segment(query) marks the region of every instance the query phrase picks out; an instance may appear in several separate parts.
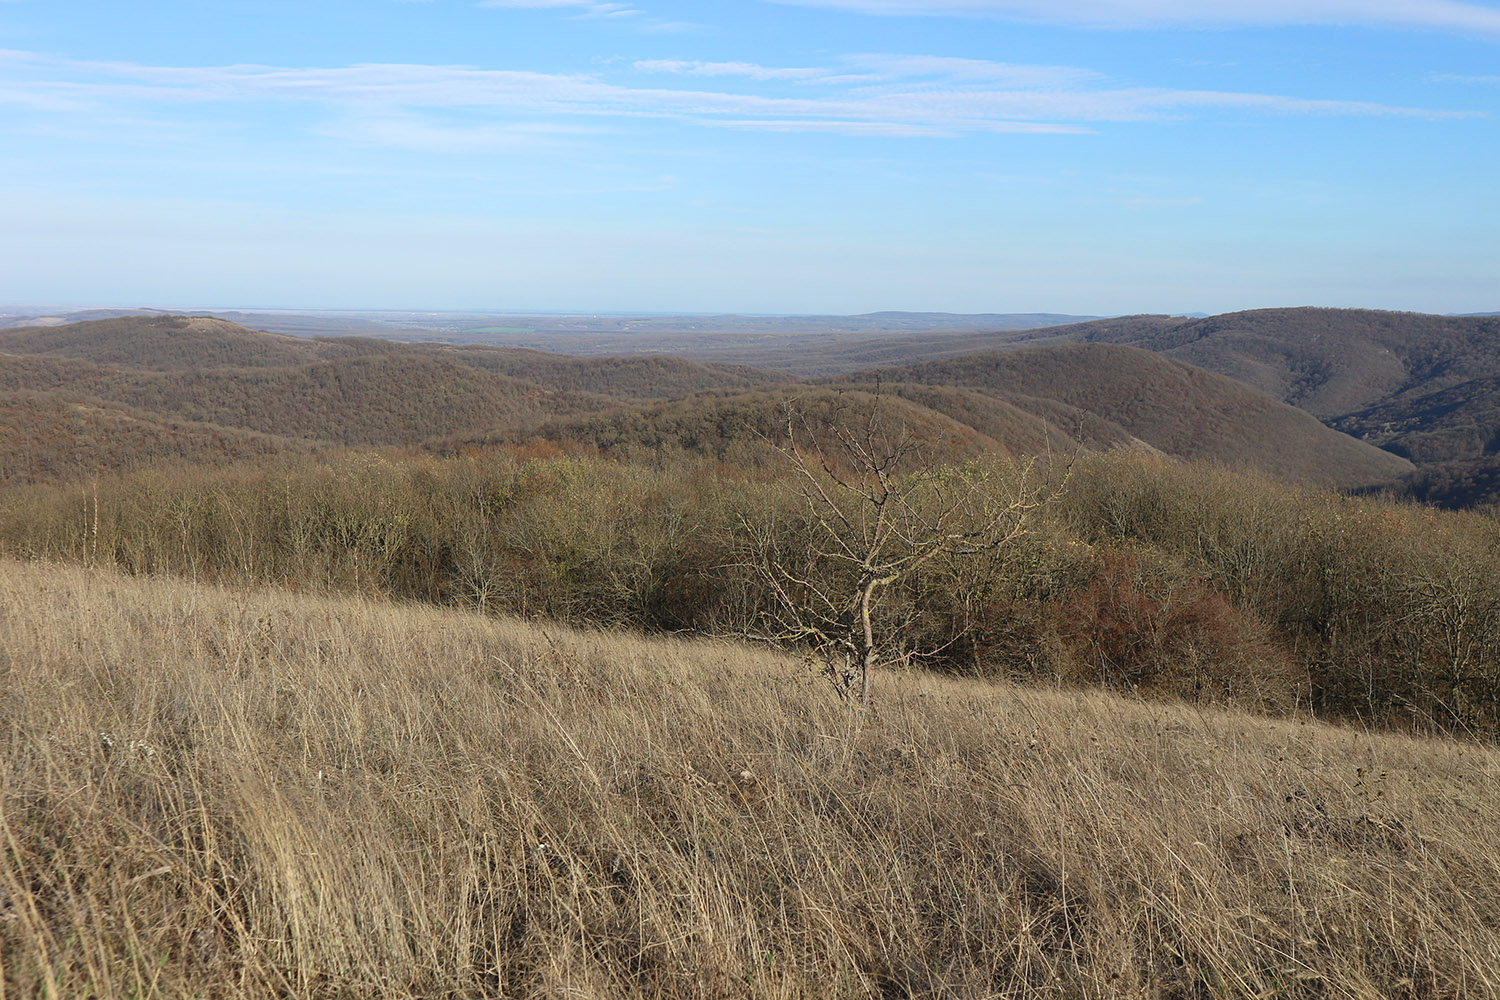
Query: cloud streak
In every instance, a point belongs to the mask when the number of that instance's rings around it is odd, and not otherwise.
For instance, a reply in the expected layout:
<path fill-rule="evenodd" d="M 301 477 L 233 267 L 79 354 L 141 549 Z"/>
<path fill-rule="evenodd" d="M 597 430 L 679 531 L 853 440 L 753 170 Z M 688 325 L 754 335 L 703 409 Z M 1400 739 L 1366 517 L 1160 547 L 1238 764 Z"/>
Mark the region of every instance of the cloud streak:
<path fill-rule="evenodd" d="M 571 11 L 573 19 L 616 21 L 629 24 L 642 31 L 657 33 L 669 33 L 695 30 L 698 26 L 690 22 L 670 21 L 647 16 L 644 11 L 630 4 L 613 0 L 478 0 L 475 6 L 485 8 Z"/>
<path fill-rule="evenodd" d="M 1070 134 L 1113 124 L 1190 118 L 1223 111 L 1247 115 L 1392 116 L 1434 119 L 1462 117 L 1471 113 L 1281 95 L 1118 86 L 1091 70 L 909 55 L 854 55 L 831 67 L 767 67 L 744 62 L 643 61 L 633 64 L 627 83 L 592 76 L 415 64 L 363 64 L 344 67 L 302 68 L 255 65 L 180 67 L 62 59 L 29 53 L 0 51 L 0 102 L 64 115 L 197 107 L 244 102 L 325 106 L 341 123 L 313 130 L 397 147 L 457 151 L 561 142 L 604 123 L 656 118 L 714 128 L 879 137 L 932 138 L 1001 133 Z M 643 77 L 690 78 L 719 86 L 640 86 Z M 804 84 L 821 84 L 817 91 L 786 90 Z M 561 125 L 583 119 L 589 128 Z"/>
<path fill-rule="evenodd" d="M 714 62 L 671 60 L 642 60 L 634 62 L 633 67 L 640 72 L 706 77 L 741 77 L 757 81 L 780 80 L 813 80 L 826 79 L 831 75 L 828 70 L 817 68 L 768 67 L 744 62 Z"/>
<path fill-rule="evenodd" d="M 1447 0 L 1216 0 L 1210 4 L 1199 0 L 767 0 L 774 3 L 823 8 L 877 16 L 956 16 L 1009 18 L 1044 23 L 1113 28 L 1168 26 L 1211 27 L 1285 25 L 1365 25 L 1417 27 L 1500 36 L 1500 10 L 1493 5 Z"/>
<path fill-rule="evenodd" d="M 577 11 L 580 16 L 607 18 L 640 16 L 643 12 L 625 3 L 596 0 L 480 0 L 475 6 L 491 8 L 526 9 L 552 9 Z"/>

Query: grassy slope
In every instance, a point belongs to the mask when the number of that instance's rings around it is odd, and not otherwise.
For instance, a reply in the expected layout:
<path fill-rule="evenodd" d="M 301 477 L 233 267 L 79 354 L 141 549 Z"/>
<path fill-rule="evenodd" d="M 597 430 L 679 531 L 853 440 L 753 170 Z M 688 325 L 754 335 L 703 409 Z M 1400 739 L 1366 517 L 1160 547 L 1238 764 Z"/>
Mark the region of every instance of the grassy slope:
<path fill-rule="evenodd" d="M 864 720 L 838 709 L 797 663 L 729 645 L 568 632 L 455 613 L 270 591 L 239 591 L 5 562 L 0 565 L 0 836 L 0 973 L 10 996 L 187 997 L 689 996 L 1496 997 L 1500 986 L 1500 754 L 1489 748 L 922 676 L 883 676 L 875 714 Z"/>
<path fill-rule="evenodd" d="M 1102 344 L 1037 347 L 975 355 L 883 371 L 890 380 L 982 388 L 1025 407 L 1025 397 L 1050 398 L 1124 428 L 1128 433 L 1169 454 L 1250 466 L 1295 480 L 1352 487 L 1392 481 L 1411 468 L 1406 461 L 1324 427 L 1313 417 L 1223 376 L 1161 358 L 1147 351 Z"/>

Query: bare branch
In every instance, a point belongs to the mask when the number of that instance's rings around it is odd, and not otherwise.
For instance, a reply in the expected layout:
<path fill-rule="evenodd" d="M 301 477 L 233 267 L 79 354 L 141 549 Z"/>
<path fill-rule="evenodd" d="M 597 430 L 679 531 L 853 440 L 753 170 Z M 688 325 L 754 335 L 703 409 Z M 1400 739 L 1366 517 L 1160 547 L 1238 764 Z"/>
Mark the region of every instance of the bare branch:
<path fill-rule="evenodd" d="M 883 611 L 887 597 L 931 565 L 977 559 L 1018 539 L 1036 510 L 1058 498 L 1061 486 L 1049 496 L 1032 478 L 1033 466 L 1023 466 L 1017 483 L 1006 485 L 993 467 L 979 461 L 951 468 L 932 463 L 907 425 L 891 427 L 884 387 L 877 385 L 873 402 L 856 415 L 848 398 L 839 395 L 827 420 L 815 427 L 808 415 L 789 400 L 785 416 L 786 440 L 775 445 L 789 465 L 806 518 L 796 529 L 806 534 L 787 552 L 788 536 L 777 537 L 774 527 L 743 526 L 752 543 L 754 571 L 767 586 L 775 607 L 765 612 L 758 638 L 804 646 L 843 700 L 868 707 L 873 673 L 894 664 L 939 658 L 961 640 L 964 629 L 922 649 L 914 648 L 912 637 L 918 626 L 916 604 L 897 602 L 895 611 Z"/>

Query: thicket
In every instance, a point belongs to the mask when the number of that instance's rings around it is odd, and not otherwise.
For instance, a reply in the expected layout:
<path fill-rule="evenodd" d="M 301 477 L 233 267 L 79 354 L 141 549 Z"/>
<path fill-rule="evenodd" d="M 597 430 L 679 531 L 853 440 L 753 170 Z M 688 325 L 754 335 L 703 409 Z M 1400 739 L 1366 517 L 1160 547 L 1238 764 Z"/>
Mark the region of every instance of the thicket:
<path fill-rule="evenodd" d="M 1451 509 L 1468 509 L 1487 506 L 1493 508 L 1500 504 L 1500 454 L 1491 454 L 1485 457 L 1468 461 L 1458 461 L 1422 466 L 1409 475 L 1397 489 L 1399 494 L 1429 505 Z M 1500 448 L 1500 434 L 1493 443 L 1495 448 Z"/>
<path fill-rule="evenodd" d="M 1289 487 L 1272 479 L 1117 451 L 1078 459 L 1061 499 L 1040 512 L 1023 535 L 978 559 L 935 561 L 893 588 L 878 611 L 912 650 L 941 651 L 915 662 L 946 671 L 1084 685 L 1281 712 L 1302 704 L 1324 715 L 1405 728 L 1455 730 L 1491 739 L 1500 731 L 1500 520 Z M 712 634 L 746 634 L 775 602 L 746 552 L 747 530 L 814 574 L 833 571 L 808 558 L 816 526 L 784 470 L 681 458 L 652 465 L 614 462 L 545 445 L 452 458 L 356 455 L 320 460 L 288 460 L 272 469 L 157 470 L 64 487 L 17 488 L 0 495 L 0 554 L 33 559 L 68 560 L 219 582 L 269 581 L 294 588 L 363 593 L 576 622 Z M 1016 488 L 1015 468 L 999 465 L 989 479 L 1002 495 Z"/>

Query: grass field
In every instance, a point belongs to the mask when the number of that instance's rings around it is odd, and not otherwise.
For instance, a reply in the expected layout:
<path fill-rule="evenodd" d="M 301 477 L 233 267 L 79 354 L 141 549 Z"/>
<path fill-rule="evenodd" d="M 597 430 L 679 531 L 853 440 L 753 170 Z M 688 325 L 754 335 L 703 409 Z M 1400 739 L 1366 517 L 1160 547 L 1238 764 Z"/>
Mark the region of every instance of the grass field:
<path fill-rule="evenodd" d="M 883 676 L 868 716 L 843 710 L 797 661 L 730 644 L 572 631 L 425 607 L 263 590 L 231 590 L 68 567 L 0 562 L 0 984 L 5 998 L 376 997 L 1498 997 L 1500 986 L 1500 754 L 1490 747 L 1138 702 L 1095 693 L 1024 688 L 915 674 Z"/>

